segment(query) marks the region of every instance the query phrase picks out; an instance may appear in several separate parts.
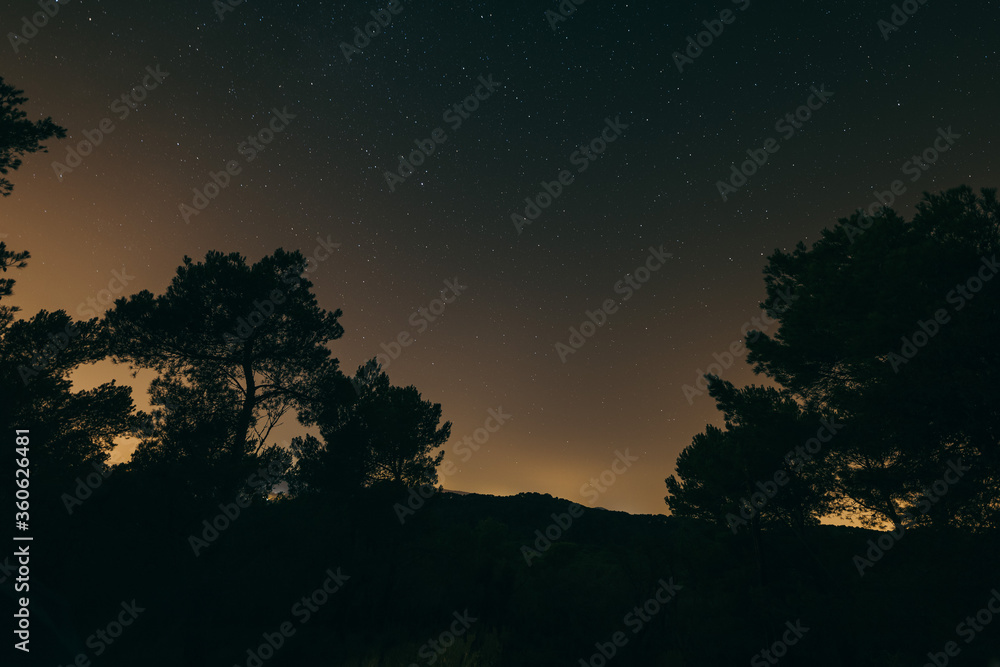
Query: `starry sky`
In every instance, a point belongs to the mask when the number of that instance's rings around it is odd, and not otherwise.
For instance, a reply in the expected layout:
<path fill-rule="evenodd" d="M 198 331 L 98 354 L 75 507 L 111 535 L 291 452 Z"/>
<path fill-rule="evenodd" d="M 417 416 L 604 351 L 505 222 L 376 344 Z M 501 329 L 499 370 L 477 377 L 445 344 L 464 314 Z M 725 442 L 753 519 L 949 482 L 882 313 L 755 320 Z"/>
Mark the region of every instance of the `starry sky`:
<path fill-rule="evenodd" d="M 684 390 L 738 339 L 765 296 L 761 271 L 770 252 L 817 240 L 820 230 L 870 203 L 896 179 L 906 184 L 894 206 L 909 218 L 923 190 L 1000 186 L 994 172 L 997 95 L 997 13 L 979 2 L 912 4 L 913 15 L 896 14 L 891 2 L 764 3 L 758 0 L 670 3 L 589 0 L 577 6 L 555 0 L 433 3 L 372 0 L 341 3 L 185 0 L 163 3 L 86 0 L 59 3 L 37 31 L 24 25 L 40 9 L 36 1 L 13 0 L 0 7 L 0 77 L 26 91 L 30 119 L 51 115 L 70 135 L 27 161 L 13 177 L 14 194 L 0 203 L 0 233 L 10 248 L 33 253 L 12 298 L 26 313 L 62 308 L 75 315 L 90 298 L 97 305 L 118 271 L 128 282 L 117 297 L 145 289 L 162 294 L 185 254 L 201 260 L 208 250 L 242 253 L 252 262 L 282 246 L 317 258 L 309 275 L 322 308 L 343 310 L 344 336 L 331 347 L 348 373 L 406 332 L 413 341 L 385 366 L 394 385 L 415 384 L 453 423 L 442 483 L 448 489 L 499 494 L 535 491 L 621 511 L 665 514 L 663 481 L 694 434 L 721 420 L 708 395 L 685 398 Z M 146 407 L 149 376 L 106 363 L 82 369 L 73 378 L 80 389 L 114 378 L 134 384 L 137 405 Z M 778 147 L 745 183 L 722 196 L 718 184 L 772 138 Z M 571 355 L 556 347 L 610 298 L 615 312 Z M 511 218 L 564 170 L 572 179 L 529 225 Z M 487 424 L 491 409 L 511 416 L 474 450 L 455 446 Z M 636 461 L 600 492 L 587 485 L 627 451 Z M 626 301 L 619 281 L 644 279 L 650 247 L 669 256 Z M 381 10 L 392 21 L 360 47 L 345 47 Z M 721 375 L 737 384 L 763 382 L 739 356 Z M 436 149 L 410 174 L 399 160 L 430 138 Z M 211 200 L 195 197 L 228 162 L 233 172 Z M 443 311 L 434 303 L 448 281 L 466 287 Z M 943 153 L 928 154 L 941 128 L 956 135 Z M 90 136 L 97 145 L 78 161 L 69 152 Z M 812 101 L 798 126 L 775 124 Z M 293 420 L 277 432 L 285 442 L 301 430 Z M 130 443 L 123 443 L 111 460 L 127 460 Z M 812 88 L 832 93 L 821 105 Z M 479 77 L 496 83 L 488 97 Z"/>

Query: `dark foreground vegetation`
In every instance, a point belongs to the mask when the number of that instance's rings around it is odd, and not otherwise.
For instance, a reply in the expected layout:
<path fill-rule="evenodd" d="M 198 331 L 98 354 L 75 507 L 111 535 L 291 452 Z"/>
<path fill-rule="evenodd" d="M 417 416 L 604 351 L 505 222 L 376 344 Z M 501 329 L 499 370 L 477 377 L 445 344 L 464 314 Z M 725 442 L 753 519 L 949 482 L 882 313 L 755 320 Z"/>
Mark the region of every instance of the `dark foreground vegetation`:
<path fill-rule="evenodd" d="M 921 665 L 928 651 L 941 651 L 947 639 L 960 643 L 962 664 L 985 665 L 997 651 L 997 627 L 989 627 L 968 646 L 954 626 L 985 606 L 997 581 L 997 538 L 913 528 L 861 577 L 853 561 L 878 534 L 864 529 L 830 526 L 809 528 L 803 537 L 781 529 L 768 535 L 762 582 L 759 578 L 751 540 L 701 521 L 587 509 L 552 547 L 527 565 L 522 552 L 570 503 L 533 493 L 507 498 L 439 494 L 401 526 L 392 508 L 398 497 L 374 493 L 352 505 L 333 505 L 316 496 L 269 503 L 246 510 L 196 558 L 187 541 L 219 508 L 182 502 L 116 474 L 77 513 L 52 517 L 55 535 L 38 544 L 36 615 L 52 638 L 50 664 L 67 664 L 80 652 L 102 665 L 248 665 L 247 649 L 257 650 L 286 621 L 296 630 L 264 665 L 577 665 L 622 631 L 629 641 L 612 660 L 621 665 L 741 665 L 782 638 L 788 621 L 809 629 L 780 662 L 787 665 Z M 123 601 L 134 601 L 145 610 L 98 659 L 86 638 L 116 618 Z M 330 569 L 350 578 L 313 614 L 294 606 L 322 586 Z M 678 585 L 677 595 L 644 621 L 634 610 L 652 599 L 662 580 Z M 429 642 L 446 642 L 457 613 L 477 619 L 440 655 Z"/>

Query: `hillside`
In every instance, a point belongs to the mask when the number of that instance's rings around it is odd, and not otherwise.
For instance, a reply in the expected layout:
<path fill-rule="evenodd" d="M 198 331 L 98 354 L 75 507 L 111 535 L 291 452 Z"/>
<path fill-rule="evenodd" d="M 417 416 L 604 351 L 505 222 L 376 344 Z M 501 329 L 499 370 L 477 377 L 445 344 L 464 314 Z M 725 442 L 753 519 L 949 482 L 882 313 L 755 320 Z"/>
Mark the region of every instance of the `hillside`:
<path fill-rule="evenodd" d="M 816 526 L 802 539 L 786 533 L 766 533 L 760 576 L 748 538 L 700 522 L 587 508 L 570 510 L 570 501 L 536 493 L 509 497 L 445 494 L 432 497 L 401 524 L 393 510 L 399 496 L 374 493 L 349 505 L 334 506 L 311 497 L 248 507 L 195 556 L 188 540 L 205 515 L 194 508 L 168 507 L 122 480 L 81 508 L 43 557 L 57 559 L 62 579 L 48 584 L 69 600 L 88 600 L 86 607 L 73 607 L 68 632 L 84 653 L 89 630 L 105 625 L 122 600 L 134 600 L 146 610 L 122 638 L 100 657 L 101 665 L 257 665 L 258 648 L 283 627 L 292 631 L 261 665 L 507 665 L 602 664 L 601 647 L 620 665 L 743 665 L 794 627 L 809 628 L 781 660 L 783 665 L 862 665 L 915 664 L 931 649 L 921 638 L 943 632 L 986 604 L 992 565 L 985 559 L 969 561 L 968 553 L 995 553 L 996 542 L 912 531 L 860 577 L 852 560 L 876 534 L 858 528 Z M 340 575 L 339 588 L 313 610 L 303 603 L 333 575 Z M 996 639 L 987 638 L 962 649 L 971 656 L 995 657 Z M 70 549 L 87 539 L 87 550 Z M 548 529 L 552 542 L 539 539 Z"/>

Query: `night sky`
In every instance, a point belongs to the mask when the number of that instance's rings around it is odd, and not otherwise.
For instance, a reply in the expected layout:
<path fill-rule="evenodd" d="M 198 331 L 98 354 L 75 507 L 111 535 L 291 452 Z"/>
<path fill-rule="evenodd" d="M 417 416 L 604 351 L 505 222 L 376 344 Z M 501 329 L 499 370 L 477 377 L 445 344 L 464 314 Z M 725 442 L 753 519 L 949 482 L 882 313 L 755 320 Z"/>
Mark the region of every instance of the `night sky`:
<path fill-rule="evenodd" d="M 81 316 L 124 277 L 122 296 L 144 289 L 162 294 L 185 255 L 201 261 L 208 250 L 242 253 L 251 263 L 281 247 L 317 258 L 309 275 L 322 308 L 343 310 L 344 336 L 331 347 L 348 374 L 406 332 L 413 342 L 385 367 L 394 385 L 414 385 L 454 423 L 447 450 L 457 472 L 440 477 L 446 489 L 498 494 L 538 491 L 593 506 L 665 514 L 663 481 L 694 434 L 721 420 L 707 394 L 688 401 L 683 391 L 737 340 L 764 297 L 762 270 L 770 253 L 817 240 L 821 229 L 871 203 L 897 179 L 906 187 L 894 205 L 908 219 L 923 190 L 1000 185 L 993 170 L 997 138 L 997 14 L 985 3 L 909 2 L 905 24 L 890 2 L 767 3 L 763 2 L 628 3 L 588 0 L 563 17 L 555 0 L 535 2 L 392 3 L 391 23 L 361 48 L 344 48 L 389 2 L 307 3 L 246 1 L 233 7 L 209 0 L 150 3 L 84 0 L 62 3 L 36 34 L 21 19 L 41 11 L 35 1 L 13 0 L 0 7 L 0 75 L 29 96 L 29 118 L 50 116 L 70 134 L 32 157 L 13 176 L 14 194 L 0 203 L 0 231 L 9 248 L 33 254 L 10 299 L 29 315 L 43 308 Z M 142 409 L 151 375 L 104 363 L 77 372 L 79 389 L 114 378 L 132 383 Z M 610 298 L 616 300 L 606 322 L 572 354 L 556 349 Z M 565 170 L 562 192 L 529 225 L 511 219 Z M 453 451 L 498 409 L 512 417 L 469 456 Z M 603 493 L 584 487 L 627 450 L 637 461 Z M 749 155 L 768 160 L 724 199 L 717 184 Z M 741 357 L 721 375 L 737 384 L 760 383 Z M 429 140 L 436 148 L 412 173 L 399 162 Z M 229 162 L 232 172 L 205 202 L 195 197 Z M 711 28 L 723 30 L 698 54 L 686 39 Z M 89 136 L 101 142 L 78 161 L 68 153 Z M 442 310 L 434 300 L 456 283 L 465 288 Z M 277 439 L 289 441 L 302 428 L 288 418 Z M 126 461 L 131 449 L 125 444 L 111 460 Z M 670 257 L 648 263 L 652 249 Z"/>

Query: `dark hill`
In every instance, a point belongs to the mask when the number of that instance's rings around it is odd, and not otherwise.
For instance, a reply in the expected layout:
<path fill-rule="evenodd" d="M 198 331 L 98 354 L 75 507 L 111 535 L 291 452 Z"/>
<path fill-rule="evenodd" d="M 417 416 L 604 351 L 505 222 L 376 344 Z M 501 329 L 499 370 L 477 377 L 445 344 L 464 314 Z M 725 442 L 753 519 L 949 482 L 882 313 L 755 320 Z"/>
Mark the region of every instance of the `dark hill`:
<path fill-rule="evenodd" d="M 923 638 L 946 635 L 961 619 L 984 606 L 991 592 L 972 582 L 990 581 L 990 560 L 967 560 L 967 553 L 996 553 L 996 540 L 910 531 L 861 577 L 852 561 L 877 534 L 854 528 L 817 526 L 802 537 L 789 533 L 765 533 L 762 582 L 748 537 L 699 522 L 584 507 L 571 518 L 569 501 L 538 494 L 497 497 L 474 494 L 435 494 L 401 523 L 394 508 L 406 495 L 374 492 L 347 505 L 333 505 L 318 497 L 279 500 L 246 509 L 194 556 L 190 543 L 221 510 L 167 505 L 142 490 L 110 482 L 103 493 L 78 510 L 41 555 L 41 571 L 61 571 L 60 580 L 46 583 L 69 599 L 90 601 L 73 609 L 72 626 L 82 652 L 89 632 L 107 624 L 123 601 L 137 600 L 146 610 L 124 636 L 100 657 L 100 665 L 257 665 L 252 653 L 287 621 L 294 631 L 262 665 L 512 666 L 600 664 L 602 646 L 618 665 L 744 665 L 798 621 L 809 630 L 781 661 L 782 665 L 863 665 L 918 664 L 927 651 L 941 649 Z M 346 575 L 341 587 L 306 617 L 302 603 L 336 573 Z M 971 657 L 991 658 L 997 640 L 986 637 L 962 651 Z M 74 549 L 85 537 L 88 549 Z"/>

